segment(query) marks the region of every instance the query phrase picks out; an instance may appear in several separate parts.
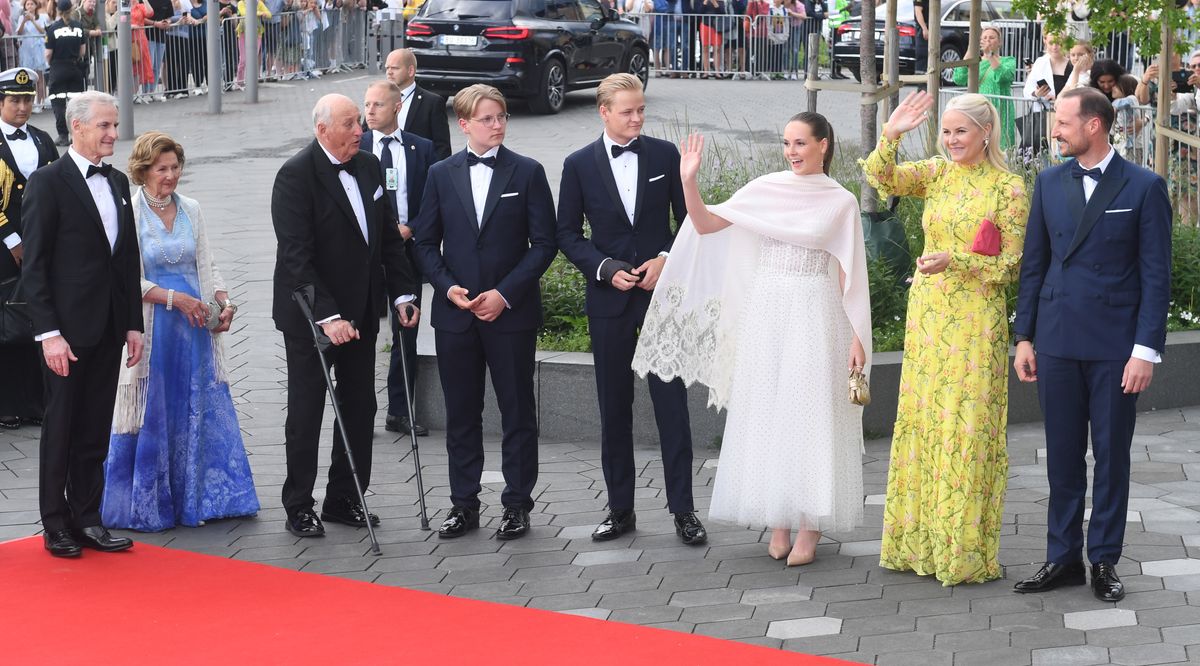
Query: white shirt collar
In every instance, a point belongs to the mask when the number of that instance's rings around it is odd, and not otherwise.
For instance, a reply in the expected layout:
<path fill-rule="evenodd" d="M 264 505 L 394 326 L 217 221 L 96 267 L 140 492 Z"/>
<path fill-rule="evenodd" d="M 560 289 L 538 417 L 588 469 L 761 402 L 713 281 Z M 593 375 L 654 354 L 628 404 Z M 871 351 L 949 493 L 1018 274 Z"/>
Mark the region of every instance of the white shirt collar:
<path fill-rule="evenodd" d="M 0 120 L 0 130 L 2 130 L 5 135 L 11 134 L 18 129 L 25 131 L 27 135 L 28 133 L 27 124 L 23 125 L 19 127 L 13 126 L 2 120 Z"/>
<path fill-rule="evenodd" d="M 389 136 L 398 141 L 401 141 L 401 131 L 398 127 L 395 131 L 390 134 L 385 134 L 378 130 L 372 130 L 373 134 L 373 142 L 378 143 L 384 138 Z"/>
<path fill-rule="evenodd" d="M 624 148 L 631 144 L 634 141 L 640 139 L 640 136 L 635 138 L 624 144 L 619 144 L 608 135 L 605 131 L 602 138 L 605 145 L 605 151 L 610 159 L 614 159 L 612 156 L 612 146 L 619 146 Z"/>
<path fill-rule="evenodd" d="M 339 160 L 318 141 L 318 144 L 326 155 L 330 162 L 335 165 L 341 164 L 343 163 Z"/>
<path fill-rule="evenodd" d="M 415 80 L 402 90 L 402 99 L 407 101 L 415 91 L 416 85 Z"/>
<path fill-rule="evenodd" d="M 475 153 L 468 144 L 467 151 L 474 155 L 480 158 L 493 157 L 497 155 L 499 150 L 499 146 L 494 147 L 481 155 Z"/>
<path fill-rule="evenodd" d="M 1110 144 L 1109 150 L 1105 156 L 1094 168 L 1099 168 L 1102 174 L 1104 173 L 1111 162 L 1115 155 L 1115 150 Z"/>
<path fill-rule="evenodd" d="M 76 165 L 85 179 L 88 177 L 88 167 L 94 165 L 99 167 L 102 162 L 93 163 L 74 150 L 73 146 L 68 149 L 68 154 Z"/>

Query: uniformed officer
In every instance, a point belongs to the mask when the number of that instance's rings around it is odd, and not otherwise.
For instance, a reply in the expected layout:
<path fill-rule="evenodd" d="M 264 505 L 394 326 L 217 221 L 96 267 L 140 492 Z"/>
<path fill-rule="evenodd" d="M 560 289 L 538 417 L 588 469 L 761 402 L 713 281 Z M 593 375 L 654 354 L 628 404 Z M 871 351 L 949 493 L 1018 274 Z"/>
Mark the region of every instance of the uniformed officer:
<path fill-rule="evenodd" d="M 10 298 L 16 286 L 23 257 L 21 204 L 27 178 L 35 170 L 57 159 L 58 153 L 49 134 L 28 124 L 36 92 L 38 75 L 33 69 L 17 67 L 0 73 L 0 202 L 0 236 L 8 251 L 0 251 L 0 298 Z M 25 343 L 0 345 L 0 365 L 5 376 L 0 382 L 0 428 L 18 428 L 22 422 L 39 423 L 43 413 L 43 387 L 40 365 L 40 351 L 31 338 Z"/>
<path fill-rule="evenodd" d="M 59 18 L 46 29 L 46 59 L 49 64 L 49 94 L 55 116 L 58 135 L 57 146 L 70 146 L 65 110 L 67 102 L 70 97 L 86 90 L 85 64 L 86 38 L 82 25 L 76 18 L 76 12 L 70 0 L 58 0 Z"/>

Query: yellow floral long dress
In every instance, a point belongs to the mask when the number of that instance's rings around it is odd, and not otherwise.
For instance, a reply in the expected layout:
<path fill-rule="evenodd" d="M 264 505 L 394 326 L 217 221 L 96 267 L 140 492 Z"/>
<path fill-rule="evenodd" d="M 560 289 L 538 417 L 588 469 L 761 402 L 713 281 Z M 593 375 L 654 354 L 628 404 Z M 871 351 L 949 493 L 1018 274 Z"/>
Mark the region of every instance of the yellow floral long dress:
<path fill-rule="evenodd" d="M 1029 205 L 1022 179 L 987 164 L 966 167 L 940 158 L 895 165 L 898 143 L 884 138 L 863 164 L 868 182 L 885 194 L 924 197 L 925 254 L 948 251 L 952 257 L 946 271 L 928 276 L 916 271 L 909 296 L 897 418 L 892 441 L 880 565 L 886 568 L 933 575 L 945 585 L 993 580 L 1001 576 L 997 555 L 1008 464 L 1006 445 L 1008 354 L 1008 333 L 1005 288 L 1017 275 Z M 974 253 L 969 249 L 983 219 L 991 219 L 1001 233 L 1001 254 L 993 257 Z"/>

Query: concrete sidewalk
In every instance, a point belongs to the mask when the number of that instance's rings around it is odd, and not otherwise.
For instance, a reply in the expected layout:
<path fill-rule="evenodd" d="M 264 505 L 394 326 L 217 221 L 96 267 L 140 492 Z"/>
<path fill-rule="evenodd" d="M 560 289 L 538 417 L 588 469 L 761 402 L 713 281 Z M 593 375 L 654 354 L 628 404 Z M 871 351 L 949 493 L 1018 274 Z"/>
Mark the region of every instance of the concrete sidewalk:
<path fill-rule="evenodd" d="M 257 107 L 229 98 L 224 116 L 209 117 L 200 98 L 136 108 L 138 130 L 164 130 L 184 142 L 188 157 L 181 193 L 197 198 L 204 208 L 217 261 L 242 308 L 229 342 L 232 388 L 263 509 L 256 518 L 217 521 L 202 527 L 133 537 L 139 541 L 300 570 L 709 635 L 876 664 L 1131 664 L 1200 662 L 1200 406 L 1141 415 L 1133 447 L 1133 479 L 1125 556 L 1118 567 L 1130 594 L 1120 604 L 1097 602 L 1085 587 L 1037 595 L 1013 595 L 1012 582 L 1033 572 L 1044 556 L 1047 485 L 1040 425 L 1021 425 L 1010 430 L 1011 464 L 1000 556 L 1007 578 L 987 584 L 944 587 L 932 579 L 880 569 L 878 557 L 889 441 L 870 441 L 864 458 L 865 518 L 859 530 L 824 536 L 815 563 L 792 569 L 766 556 L 766 533 L 710 522 L 710 544 L 699 548 L 680 545 L 667 514 L 659 454 L 652 448 L 637 451 L 639 531 L 612 542 L 593 543 L 588 535 L 604 514 L 604 488 L 597 441 L 543 442 L 531 535 L 509 543 L 491 538 L 499 516 L 499 442 L 487 442 L 484 529 L 450 542 L 418 528 L 415 485 L 408 444 L 383 431 L 385 356 L 379 355 L 379 412 L 370 507 L 382 516 L 383 557 L 368 556 L 367 532 L 329 524 L 326 538 L 300 540 L 285 532 L 279 498 L 285 470 L 282 442 L 286 382 L 282 341 L 270 322 L 270 292 L 275 243 L 268 209 L 273 176 L 284 159 L 311 140 L 309 112 L 319 94 L 338 91 L 360 99 L 368 79 L 351 74 L 292 84 L 266 84 Z M 775 129 L 795 110 L 763 100 L 802 99 L 802 86 L 784 83 L 654 80 L 650 83 L 651 127 L 705 109 L 707 133 L 729 126 Z M 0 539 L 37 534 L 37 428 L 0 432 Z M 563 156 L 599 134 L 589 92 L 572 94 L 566 112 L 555 117 L 534 117 L 517 108 L 509 138 L 513 147 L 542 161 L 554 182 Z M 420 439 L 432 521 L 435 528 L 449 505 L 443 432 Z M 704 518 L 719 451 L 698 444 L 694 468 L 698 509 Z M 830 117 L 856 117 L 857 100 L 847 95 L 821 107 Z M 122 142 L 113 163 L 122 168 L 130 143 Z M 50 116 L 42 113 L 33 124 L 47 126 Z M 326 412 L 326 434 L 331 435 L 332 415 Z"/>

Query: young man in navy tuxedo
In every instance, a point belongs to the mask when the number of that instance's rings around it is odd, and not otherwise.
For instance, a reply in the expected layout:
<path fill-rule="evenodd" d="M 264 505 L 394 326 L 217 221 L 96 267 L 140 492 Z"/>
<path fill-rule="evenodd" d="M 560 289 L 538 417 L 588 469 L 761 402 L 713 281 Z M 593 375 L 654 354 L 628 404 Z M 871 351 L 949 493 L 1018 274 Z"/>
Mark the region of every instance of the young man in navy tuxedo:
<path fill-rule="evenodd" d="M 364 117 L 369 130 L 362 135 L 360 150 L 373 153 L 379 161 L 385 189 L 384 195 L 405 242 L 405 253 L 411 266 L 416 266 L 410 222 L 419 212 L 428 169 L 436 161 L 432 142 L 400 129 L 396 120 L 403 105 L 403 92 L 395 83 L 385 80 L 371 84 L 367 90 L 364 102 Z M 409 435 L 410 428 L 419 436 L 428 435 L 428 429 L 423 425 L 410 423 L 406 404 L 409 399 L 402 370 L 408 368 L 407 386 L 415 386 L 417 358 L 417 327 L 401 327 L 397 316 L 391 316 L 392 346 L 387 382 L 388 402 L 385 429 Z M 413 305 L 420 307 L 419 286 Z M 414 281 L 419 285 L 423 279 L 415 270 Z M 401 362 L 400 354 L 404 354 L 406 363 Z"/>
<path fill-rule="evenodd" d="M 677 150 L 671 143 L 641 135 L 645 109 L 642 83 L 630 74 L 608 76 L 597 89 L 597 101 L 605 132 L 599 139 L 565 158 L 560 189 L 557 236 L 562 252 L 586 275 L 586 305 L 593 351 L 601 419 L 602 465 L 609 496 L 609 514 L 591 535 L 596 540 L 611 540 L 635 528 L 634 497 L 635 472 L 632 435 L 634 376 L 631 365 L 639 331 L 672 242 L 671 211 L 680 222 L 686 214 Z M 652 375 L 647 379 L 659 431 L 669 511 L 674 515 L 677 534 L 688 544 L 704 544 L 708 535 L 694 512 L 692 492 L 692 448 L 686 389 L 680 378 L 667 383 Z M 591 238 L 582 235 L 585 216 L 591 227 Z"/>
<path fill-rule="evenodd" d="M 440 538 L 456 538 L 479 526 L 481 476 L 483 469 L 482 418 L 485 370 L 489 370 L 502 417 L 502 471 L 506 486 L 500 498 L 504 508 L 496 537 L 513 540 L 528 533 L 538 466 L 538 430 L 533 378 L 536 335 L 543 318 L 539 280 L 554 258 L 554 202 L 542 165 L 503 146 L 509 116 L 504 96 L 491 86 L 476 83 L 454 96 L 454 110 L 467 141 L 467 148 L 430 168 L 420 212 L 413 224 L 418 265 L 435 290 L 431 306 L 439 373 L 444 393 L 452 507 L 439 530 Z"/>
<path fill-rule="evenodd" d="M 1128 499 L 1131 451 L 1137 396 L 1149 386 L 1165 345 L 1171 269 L 1171 207 L 1164 179 L 1125 160 L 1114 151 L 1107 138 L 1115 115 L 1112 105 L 1098 90 L 1084 87 L 1059 95 L 1053 135 L 1064 155 L 1076 159 L 1041 172 L 1036 181 L 1028 222 L 1014 331 L 1017 344 L 1014 366 L 1022 382 L 1037 382 L 1045 423 L 1049 487 L 1047 562 L 1034 576 L 1016 583 L 1015 592 L 1040 592 L 1086 582 L 1082 558 L 1089 428 L 1095 461 L 1092 509 L 1086 542 L 1094 595 L 1102 601 L 1120 601 L 1125 591 L 1114 567 L 1121 557 Z"/>

